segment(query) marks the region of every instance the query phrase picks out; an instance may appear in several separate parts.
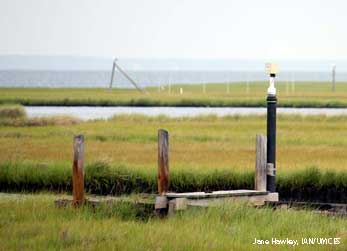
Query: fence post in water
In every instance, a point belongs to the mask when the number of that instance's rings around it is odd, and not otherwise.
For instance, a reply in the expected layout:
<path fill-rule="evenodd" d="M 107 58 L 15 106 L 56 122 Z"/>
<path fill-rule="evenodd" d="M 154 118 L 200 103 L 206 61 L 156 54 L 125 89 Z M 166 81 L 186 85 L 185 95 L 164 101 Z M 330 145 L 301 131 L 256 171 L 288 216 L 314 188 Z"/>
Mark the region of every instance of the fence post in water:
<path fill-rule="evenodd" d="M 78 135 L 74 137 L 73 144 L 73 152 L 74 150 L 73 157 L 73 204 L 76 205 L 83 204 L 85 199 L 84 196 L 84 136 L 82 135 Z"/>
<path fill-rule="evenodd" d="M 159 195 L 164 195 L 168 192 L 169 188 L 169 135 L 167 131 L 159 128 L 158 133 L 158 191 Z"/>
<path fill-rule="evenodd" d="M 266 167 L 267 167 L 266 158 L 267 160 L 266 147 L 266 136 L 256 134 L 256 156 L 255 177 L 255 184 L 254 189 L 260 191 L 266 191 L 267 170 Z"/>

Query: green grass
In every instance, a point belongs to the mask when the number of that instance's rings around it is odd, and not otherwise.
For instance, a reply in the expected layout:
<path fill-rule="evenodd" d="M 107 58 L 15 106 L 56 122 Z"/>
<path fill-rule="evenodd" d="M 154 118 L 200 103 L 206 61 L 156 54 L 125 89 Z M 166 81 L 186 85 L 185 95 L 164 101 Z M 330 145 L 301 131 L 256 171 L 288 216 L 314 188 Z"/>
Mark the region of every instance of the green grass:
<path fill-rule="evenodd" d="M 277 176 L 277 190 L 280 194 L 281 200 L 318 201 L 347 203 L 347 173 L 339 171 L 322 171 L 315 168 L 309 168 L 305 170 L 300 170 L 290 173 L 280 172 Z M 62 192 L 70 193 L 72 190 L 72 174 L 71 167 L 62 165 L 43 165 L 25 162 L 15 163 L 0 163 L 0 191 L 7 192 L 37 192 L 41 191 Z M 111 166 L 106 163 L 100 162 L 96 162 L 87 165 L 85 169 L 85 187 L 86 191 L 93 194 L 106 195 L 117 195 L 135 193 L 157 193 L 157 173 L 153 170 L 146 170 L 128 166 Z M 173 170 L 170 174 L 170 190 L 175 192 L 208 191 L 239 189 L 254 189 L 254 172 L 250 171 L 238 172 L 230 170 L 222 170 L 224 171 L 213 170 L 194 172 L 182 170 Z"/>
<path fill-rule="evenodd" d="M 191 118 L 146 117 L 136 116 L 122 116 L 106 121 L 101 120 L 84 122 L 70 125 L 24 126 L 1 126 L 0 135 L 0 162 L 9 161 L 30 161 L 35 163 L 71 165 L 72 139 L 75 134 L 84 134 L 86 139 L 86 163 L 106 160 L 112 165 L 122 165 L 155 171 L 157 164 L 157 129 L 166 128 L 170 134 L 170 162 L 172 170 L 183 170 L 195 172 L 200 172 L 204 170 L 212 170 L 253 171 L 255 160 L 255 134 L 260 133 L 266 134 L 266 116 L 238 116 L 222 117 L 210 116 Z M 315 166 L 322 170 L 328 170 L 347 171 L 345 150 L 347 146 L 346 116 L 337 117 L 315 116 L 278 116 L 277 147 L 277 165 L 279 172 L 289 172 Z"/>
<path fill-rule="evenodd" d="M 81 133 L 85 135 L 85 156 L 88 192 L 102 194 L 116 194 L 136 192 L 156 192 L 157 152 L 157 129 L 162 128 L 168 129 L 170 136 L 170 165 L 172 190 L 179 191 L 214 190 L 240 188 L 252 188 L 255 157 L 255 134 L 260 133 L 265 134 L 266 122 L 265 116 L 234 116 L 224 117 L 208 116 L 193 118 L 146 117 L 133 115 L 116 117 L 106 121 L 100 120 L 96 121 L 80 122 L 76 124 L 24 125 L 0 125 L 0 186 L 2 191 L 40 191 L 44 190 L 71 191 L 71 175 L 72 141 L 73 136 Z M 278 117 L 277 148 L 277 167 L 279 192 L 285 198 L 346 202 L 347 179 L 346 174 L 346 149 L 347 145 L 346 116 L 333 117 L 319 116 L 301 116 L 290 115 Z"/>
<path fill-rule="evenodd" d="M 246 92 L 246 83 L 236 83 L 230 84 L 229 94 L 226 92 L 227 88 L 227 84 L 206 84 L 206 93 L 202 93 L 202 85 L 173 85 L 169 94 L 168 87 L 160 91 L 156 88 L 147 88 L 148 94 L 143 94 L 131 89 L 115 89 L 111 91 L 107 89 L 93 88 L 1 88 L 0 103 L 13 103 L 25 105 L 40 105 L 77 106 L 81 105 L 98 106 L 173 106 L 234 107 L 240 106 L 255 107 L 266 105 L 265 99 L 268 83 L 264 82 L 250 82 L 250 91 Z M 291 90 L 291 85 L 279 82 L 277 86 L 279 101 L 279 106 L 286 107 L 347 107 L 347 83 L 337 83 L 337 92 L 331 92 L 331 83 L 323 82 L 298 82 L 295 86 L 295 90 Z M 180 95 L 179 89 L 183 88 L 183 94 Z"/>
<path fill-rule="evenodd" d="M 92 209 L 87 207 L 77 209 L 69 208 L 55 208 L 53 202 L 56 197 L 51 195 L 0 195 L 0 250 L 7 250 L 161 250 L 165 251 L 178 250 L 246 250 L 294 250 L 288 245 L 252 245 L 255 239 L 287 238 L 301 240 L 301 238 L 317 237 L 326 238 L 341 238 L 341 245 L 296 245 L 295 250 L 347 250 L 347 219 L 322 216 L 309 211 L 258 209 L 237 203 L 201 210 L 189 210 L 167 219 L 150 218 L 145 221 L 138 220 L 129 213 L 130 209 L 117 207 L 101 208 Z"/>
<path fill-rule="evenodd" d="M 27 116 L 23 107 L 19 105 L 1 105 L 0 108 L 0 118 L 3 119 L 19 119 L 24 118 Z"/>
<path fill-rule="evenodd" d="M 32 118 L 28 118 L 24 108 L 19 105 L 13 105 L 5 104 L 0 106 L 0 126 L 16 126 L 14 127 L 23 126 L 36 126 L 59 125 L 71 125 L 79 123 L 80 121 L 79 119 L 68 116 L 56 116 L 46 117 Z"/>
<path fill-rule="evenodd" d="M 114 195 L 137 193 L 155 193 L 157 188 L 157 129 L 162 128 L 168 129 L 170 134 L 171 191 L 205 191 L 253 187 L 253 176 L 255 153 L 255 133 L 265 133 L 266 118 L 262 116 L 235 116 L 220 118 L 213 116 L 171 119 L 166 117 L 122 116 L 106 121 L 73 122 L 64 118 L 55 118 L 32 120 L 27 118 L 20 106 L 0 107 L 0 191 L 33 192 L 47 191 L 71 193 L 72 135 L 83 133 L 86 139 L 86 189 L 88 193 Z M 53 206 L 56 195 L 20 195 L 0 194 L 0 250 L 199 250 L 293 250 L 292 246 L 252 246 L 254 239 L 288 238 L 297 239 L 312 237 L 340 237 L 342 243 L 337 246 L 313 245 L 300 245 L 294 250 L 347 250 L 347 219 L 317 215 L 311 211 L 256 209 L 240 203 L 201 210 L 189 210 L 164 220 L 142 215 L 131 203 L 93 209 L 87 207 L 58 209 Z M 278 116 L 277 153 L 277 184 L 281 199 L 313 200 L 347 202 L 347 182 L 346 149 L 347 145 L 346 116 L 335 117 L 315 116 L 291 116 Z M 121 105 L 228 106 L 264 106 L 267 83 L 251 83 L 250 93 L 246 93 L 245 84 L 231 85 L 229 94 L 225 93 L 226 85 L 207 85 L 206 94 L 202 94 L 202 86 L 173 86 L 171 95 L 165 90 L 159 93 L 156 88 L 149 89 L 149 95 L 143 95 L 131 90 L 75 89 L 40 89 L 0 88 L 0 103 L 35 105 Z M 297 83 L 295 92 L 286 92 L 286 85 L 279 83 L 278 88 L 280 106 L 337 107 L 347 107 L 347 84 L 338 83 L 336 93 L 331 93 L 329 83 Z M 179 87 L 184 89 L 184 95 L 178 95 Z"/>

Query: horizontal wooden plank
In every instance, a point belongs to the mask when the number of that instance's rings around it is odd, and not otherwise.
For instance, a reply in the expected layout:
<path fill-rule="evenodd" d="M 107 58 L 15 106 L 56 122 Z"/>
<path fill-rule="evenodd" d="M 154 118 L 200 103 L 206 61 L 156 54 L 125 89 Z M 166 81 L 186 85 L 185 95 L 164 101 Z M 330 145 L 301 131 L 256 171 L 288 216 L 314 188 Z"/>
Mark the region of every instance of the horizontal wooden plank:
<path fill-rule="evenodd" d="M 247 190 L 226 190 L 224 191 L 215 191 L 210 193 L 202 192 L 198 192 L 178 193 L 168 193 L 165 195 L 169 198 L 167 199 L 182 198 L 192 199 L 213 198 L 233 197 L 248 196 L 267 195 L 268 193 L 267 191 Z"/>

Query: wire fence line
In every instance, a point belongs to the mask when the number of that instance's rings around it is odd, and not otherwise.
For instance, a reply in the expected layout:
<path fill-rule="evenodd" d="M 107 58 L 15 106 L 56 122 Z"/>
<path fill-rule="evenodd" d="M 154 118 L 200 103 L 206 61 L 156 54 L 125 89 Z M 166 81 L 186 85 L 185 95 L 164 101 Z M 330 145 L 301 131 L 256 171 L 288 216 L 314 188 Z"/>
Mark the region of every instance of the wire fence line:
<path fill-rule="evenodd" d="M 206 86 L 210 84 L 219 83 L 225 83 L 225 93 L 229 93 L 232 83 L 245 83 L 245 88 L 248 93 L 252 87 L 252 83 L 267 81 L 268 77 L 265 72 L 247 71 L 126 71 L 129 76 L 142 88 L 149 87 L 156 87 L 159 92 L 165 89 L 170 90 L 174 84 L 195 84 L 202 85 L 201 91 L 206 92 Z M 111 75 L 111 71 L 0 71 L 0 87 L 90 87 L 105 88 L 109 86 Z M 307 82 L 332 82 L 332 72 L 281 71 L 277 76 L 277 82 L 287 83 L 288 92 L 294 90 L 296 83 L 304 81 Z M 116 71 L 114 75 L 113 84 L 113 88 L 134 88 L 133 86 L 125 76 Z M 340 72 L 336 71 L 336 82 L 347 82 L 347 72 Z"/>

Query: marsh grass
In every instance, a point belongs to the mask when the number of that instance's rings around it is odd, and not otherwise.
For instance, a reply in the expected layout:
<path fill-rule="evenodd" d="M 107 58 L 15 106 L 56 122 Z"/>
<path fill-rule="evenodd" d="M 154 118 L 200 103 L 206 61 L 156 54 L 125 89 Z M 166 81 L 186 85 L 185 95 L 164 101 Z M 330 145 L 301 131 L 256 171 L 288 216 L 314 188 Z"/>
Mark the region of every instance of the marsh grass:
<path fill-rule="evenodd" d="M 280 194 L 282 200 L 297 200 L 347 203 L 347 173 L 343 172 L 331 171 L 325 172 L 313 167 L 310 168 L 290 173 L 280 173 L 277 177 L 277 189 Z M 103 161 L 87 164 L 85 172 L 85 188 L 88 193 L 103 195 L 116 195 L 136 193 L 149 193 L 153 194 L 157 193 L 157 174 L 155 170 L 146 170 L 128 166 L 111 166 Z M 40 165 L 32 163 L 9 163 L 0 163 L 0 191 L 7 192 L 37 192 L 41 191 L 62 192 L 66 192 L 70 193 L 72 190 L 72 174 L 70 166 L 48 165 Z M 177 171 L 175 170 L 170 173 L 170 190 L 177 192 L 210 191 L 240 189 L 253 189 L 254 177 L 254 172 L 246 171 L 247 172 L 224 171 L 213 170 L 198 172 L 192 172 L 181 170 Z"/>
<path fill-rule="evenodd" d="M 266 120 L 265 116 L 229 116 L 225 117 L 207 116 L 188 118 L 149 117 L 134 115 L 125 115 L 106 120 L 89 121 L 70 125 L 22 126 L 1 126 L 0 135 L 0 185 L 2 191 L 71 191 L 71 175 L 72 141 L 73 136 L 81 133 L 85 135 L 86 177 L 88 192 L 99 194 L 117 194 L 137 192 L 152 193 L 156 191 L 157 149 L 157 129 L 164 128 L 170 132 L 170 161 L 171 187 L 173 191 L 205 191 L 244 188 L 252 188 L 255 157 L 255 134 L 260 133 L 265 134 Z M 278 119 L 277 158 L 278 188 L 283 198 L 346 202 L 347 181 L 346 174 L 346 159 L 347 135 L 345 130 L 347 117 L 280 115 Z"/>
<path fill-rule="evenodd" d="M 347 246 L 346 239 L 346 219 L 322 216 L 309 211 L 258 209 L 239 203 L 227 204 L 205 210 L 191 209 L 167 219 L 150 218 L 145 221 L 139 221 L 127 206 L 108 208 L 101 208 L 93 209 L 86 207 L 76 209 L 70 208 L 55 208 L 53 202 L 56 196 L 41 194 L 43 195 L 1 195 L 0 234 L 1 249 L 6 250 L 161 250 L 165 251 L 178 250 L 246 250 L 294 250 L 288 245 L 252 245 L 254 238 L 261 239 L 282 238 L 299 239 L 309 237 L 320 237 L 324 238 L 335 237 L 341 237 L 341 244 L 332 246 L 322 245 L 298 245 L 295 250 L 346 250 Z"/>
<path fill-rule="evenodd" d="M 0 98 L 0 103 L 12 103 L 26 105 L 69 106 L 174 106 L 207 107 L 265 107 L 266 103 L 265 99 L 268 82 L 250 82 L 250 93 L 246 92 L 246 83 L 234 83 L 230 85 L 230 93 L 226 93 L 226 84 L 210 83 L 206 85 L 207 93 L 202 93 L 202 89 L 201 85 L 172 85 L 170 94 L 167 87 L 163 92 L 158 92 L 156 88 L 147 88 L 148 94 L 142 94 L 132 89 L 115 89 L 111 91 L 107 88 L 103 89 L 99 88 L 0 88 L 0 92 L 4 94 Z M 286 107 L 347 107 L 347 84 L 341 82 L 337 83 L 337 92 L 331 92 L 331 83 L 325 82 L 300 82 L 296 83 L 296 92 L 286 92 L 286 83 L 282 82 L 276 83 L 279 100 L 279 106 Z M 184 94 L 180 96 L 179 92 L 180 88 L 184 88 Z"/>
<path fill-rule="evenodd" d="M 27 116 L 23 107 L 19 105 L 12 105 L 6 104 L 0 106 L 0 118 L 3 119 L 13 119 L 24 118 Z"/>
<path fill-rule="evenodd" d="M 81 122 L 81 120 L 70 116 L 52 116 L 48 117 L 28 118 L 26 113 L 23 107 L 19 105 L 0 105 L 0 126 L 13 126 L 17 127 L 30 126 L 36 126 L 59 125 L 73 125 Z"/>
<path fill-rule="evenodd" d="M 204 116 L 193 118 L 169 118 L 164 116 L 150 117 L 134 115 L 130 116 L 119 116 L 106 121 L 100 120 L 76 123 L 44 123 L 40 126 L 2 125 L 0 132 L 0 161 L 20 161 L 24 160 L 39 163 L 60 163 L 70 166 L 73 134 L 84 134 L 86 139 L 86 160 L 93 162 L 105 159 L 109 160 L 111 164 L 139 167 L 145 169 L 155 170 L 157 163 L 157 130 L 162 127 L 170 132 L 171 166 L 173 171 L 183 169 L 195 172 L 200 172 L 204 170 L 214 170 L 253 171 L 255 160 L 255 135 L 260 133 L 265 134 L 266 122 L 265 116 L 229 116 L 225 117 L 209 116 Z M 331 170 L 346 171 L 345 150 L 347 146 L 347 136 L 345 128 L 347 116 L 314 116 L 278 115 L 277 159 L 278 170 L 288 172 L 313 166 L 323 170 Z"/>

